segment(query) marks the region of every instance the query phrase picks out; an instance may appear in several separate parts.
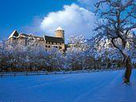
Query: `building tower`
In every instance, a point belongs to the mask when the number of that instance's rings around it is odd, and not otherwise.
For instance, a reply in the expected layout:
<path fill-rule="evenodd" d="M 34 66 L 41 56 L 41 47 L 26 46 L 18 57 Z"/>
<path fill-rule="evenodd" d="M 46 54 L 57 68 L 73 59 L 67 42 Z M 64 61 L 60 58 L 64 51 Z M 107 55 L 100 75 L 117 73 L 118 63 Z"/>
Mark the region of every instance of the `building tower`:
<path fill-rule="evenodd" d="M 64 38 L 64 30 L 60 27 L 58 27 L 55 32 L 57 38 L 58 37 L 65 39 Z"/>

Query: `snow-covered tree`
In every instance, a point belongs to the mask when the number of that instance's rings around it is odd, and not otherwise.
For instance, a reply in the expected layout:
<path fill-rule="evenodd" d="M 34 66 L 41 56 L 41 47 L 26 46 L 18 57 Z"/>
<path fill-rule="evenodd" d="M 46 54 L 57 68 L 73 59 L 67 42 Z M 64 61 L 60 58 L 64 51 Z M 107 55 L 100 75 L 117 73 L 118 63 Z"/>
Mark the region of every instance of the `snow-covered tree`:
<path fill-rule="evenodd" d="M 64 67 L 63 67 L 65 62 L 63 53 L 58 50 L 59 49 L 53 48 L 48 51 L 47 52 L 45 64 L 46 62 L 47 66 L 51 72 L 52 71 L 59 70 L 59 71 L 64 69 Z"/>
<path fill-rule="evenodd" d="M 96 4 L 96 13 L 100 18 L 101 19 L 98 25 L 95 30 L 99 32 L 98 33 L 99 35 L 108 37 L 108 38 L 111 42 L 114 48 L 116 48 L 121 55 L 122 55 L 124 64 L 126 68 L 126 71 L 124 77 L 124 83 L 129 83 L 130 81 L 130 77 L 132 68 L 131 61 L 130 50 L 127 45 L 132 45 L 132 42 L 130 43 L 131 40 L 130 39 L 129 35 L 132 34 L 133 31 L 136 27 L 136 0 L 99 0 Z"/>
<path fill-rule="evenodd" d="M 69 48 L 67 49 L 65 59 L 66 57 L 66 62 L 67 68 L 74 70 L 80 70 L 89 69 L 93 67 L 94 65 L 94 61 L 92 48 L 90 44 L 91 43 L 86 40 L 88 39 L 85 39 L 85 37 L 81 35 L 77 36 L 72 36 L 69 40 Z"/>
<path fill-rule="evenodd" d="M 87 41 L 83 35 L 79 35 L 79 36 L 74 35 L 70 37 L 68 44 L 69 48 L 66 50 L 70 51 L 68 50 L 73 51 L 77 51 L 75 52 L 83 51 L 87 50 L 89 47 L 87 43 Z"/>

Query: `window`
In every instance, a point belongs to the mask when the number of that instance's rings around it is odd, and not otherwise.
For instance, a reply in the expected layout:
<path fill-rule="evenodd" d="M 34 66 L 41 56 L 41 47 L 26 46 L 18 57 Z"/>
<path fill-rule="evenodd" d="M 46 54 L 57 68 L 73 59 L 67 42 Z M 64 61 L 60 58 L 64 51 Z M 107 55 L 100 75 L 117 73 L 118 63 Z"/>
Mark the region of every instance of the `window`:
<path fill-rule="evenodd" d="M 59 49 L 62 49 L 61 45 L 60 47 L 59 45 Z"/>

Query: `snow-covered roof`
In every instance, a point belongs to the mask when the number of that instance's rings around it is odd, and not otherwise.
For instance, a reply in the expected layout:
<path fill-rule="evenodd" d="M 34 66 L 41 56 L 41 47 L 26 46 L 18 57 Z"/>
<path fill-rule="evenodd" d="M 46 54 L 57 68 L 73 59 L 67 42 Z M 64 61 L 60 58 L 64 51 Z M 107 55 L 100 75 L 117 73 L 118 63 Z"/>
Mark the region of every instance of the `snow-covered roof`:
<path fill-rule="evenodd" d="M 59 26 L 56 30 L 56 31 L 59 30 L 64 30 Z"/>
<path fill-rule="evenodd" d="M 17 37 L 19 35 L 17 31 L 18 30 L 14 30 L 9 37 L 9 38 L 13 37 Z"/>

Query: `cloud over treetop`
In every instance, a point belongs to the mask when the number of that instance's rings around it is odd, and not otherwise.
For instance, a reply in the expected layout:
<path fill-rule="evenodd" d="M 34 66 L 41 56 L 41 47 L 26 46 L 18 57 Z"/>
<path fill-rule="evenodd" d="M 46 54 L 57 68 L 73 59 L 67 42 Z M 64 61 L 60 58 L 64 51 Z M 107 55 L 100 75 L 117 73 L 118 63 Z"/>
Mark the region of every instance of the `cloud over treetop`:
<path fill-rule="evenodd" d="M 57 27 L 60 26 L 65 30 L 65 35 L 67 39 L 69 36 L 74 34 L 75 35 L 79 35 L 81 34 L 87 37 L 92 34 L 92 29 L 94 28 L 94 24 L 96 20 L 95 14 L 90 11 L 75 4 L 70 4 L 72 5 L 64 5 L 64 9 L 56 12 L 51 12 L 46 16 L 44 18 L 41 23 L 40 27 L 42 31 L 43 31 L 47 34 L 54 35 L 54 32 Z"/>

